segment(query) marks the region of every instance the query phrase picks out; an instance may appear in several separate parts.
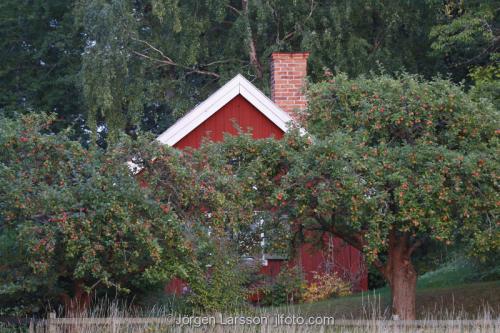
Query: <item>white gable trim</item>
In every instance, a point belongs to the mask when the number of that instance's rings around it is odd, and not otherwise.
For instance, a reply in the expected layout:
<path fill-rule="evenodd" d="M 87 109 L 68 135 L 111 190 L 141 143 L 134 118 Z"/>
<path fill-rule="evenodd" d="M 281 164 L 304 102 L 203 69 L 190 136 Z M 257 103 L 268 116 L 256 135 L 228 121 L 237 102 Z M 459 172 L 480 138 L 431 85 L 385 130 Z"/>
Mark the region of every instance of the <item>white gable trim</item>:
<path fill-rule="evenodd" d="M 159 136 L 157 140 L 164 144 L 172 146 L 178 142 L 234 98 L 240 94 L 279 128 L 285 132 L 288 130 L 288 124 L 293 120 L 286 112 L 281 109 L 251 83 L 240 74 L 238 74 L 232 79 L 203 102 L 198 105 Z"/>

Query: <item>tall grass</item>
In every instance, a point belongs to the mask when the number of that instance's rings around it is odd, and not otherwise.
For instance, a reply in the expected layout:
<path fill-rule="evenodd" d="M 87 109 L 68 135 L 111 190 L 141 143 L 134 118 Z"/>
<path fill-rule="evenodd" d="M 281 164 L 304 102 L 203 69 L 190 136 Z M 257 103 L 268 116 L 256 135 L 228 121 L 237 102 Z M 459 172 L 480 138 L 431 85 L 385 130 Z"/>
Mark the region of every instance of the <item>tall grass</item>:
<path fill-rule="evenodd" d="M 168 308 L 154 307 L 146 310 L 122 303 L 111 303 L 101 302 L 84 312 L 53 321 L 43 320 L 32 326 L 32 332 L 39 333 L 100 333 L 104 332 L 115 333 L 132 333 L 181 332 L 185 333 L 206 332 L 215 332 L 219 333 L 232 332 L 240 333 L 253 332 L 281 332 L 285 333 L 300 332 L 371 332 L 378 333 L 387 332 L 400 333 L 427 332 L 431 333 L 474 332 L 500 332 L 500 318 L 493 318 L 487 306 L 474 320 L 463 320 L 464 316 L 459 311 L 455 313 L 438 311 L 431 313 L 423 320 L 411 322 L 395 321 L 387 319 L 387 314 L 376 298 L 368 299 L 364 300 L 364 318 L 351 320 L 339 319 L 327 325 L 276 325 L 275 319 L 277 314 L 282 314 L 286 316 L 301 316 L 294 308 L 282 308 L 276 309 L 254 308 L 242 313 L 229 313 L 225 315 L 215 314 L 216 318 L 225 318 L 225 324 L 228 316 L 237 316 L 266 317 L 270 319 L 267 324 L 259 325 L 224 325 L 219 321 L 214 325 L 184 325 L 174 323 L 176 316 Z"/>

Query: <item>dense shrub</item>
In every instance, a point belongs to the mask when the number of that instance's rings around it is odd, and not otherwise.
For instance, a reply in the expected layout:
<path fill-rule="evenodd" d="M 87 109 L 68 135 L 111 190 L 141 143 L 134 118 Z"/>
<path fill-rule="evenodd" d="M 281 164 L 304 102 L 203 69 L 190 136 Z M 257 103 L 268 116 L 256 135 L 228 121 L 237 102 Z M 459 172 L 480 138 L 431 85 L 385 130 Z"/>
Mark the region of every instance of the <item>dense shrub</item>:
<path fill-rule="evenodd" d="M 273 283 L 263 288 L 262 291 L 263 296 L 262 303 L 264 305 L 269 305 L 276 306 L 290 304 L 301 303 L 303 300 L 303 296 L 307 285 L 302 272 L 299 267 L 284 267 Z"/>
<path fill-rule="evenodd" d="M 303 295 L 303 300 L 306 302 L 314 302 L 322 300 L 336 296 L 346 296 L 351 294 L 352 287 L 350 283 L 338 276 L 336 272 L 332 273 L 315 273 L 314 276 L 313 282 L 308 285 Z"/>
<path fill-rule="evenodd" d="M 247 291 L 245 287 L 248 279 L 248 275 L 237 256 L 225 253 L 219 252 L 210 254 L 213 258 L 212 263 L 204 273 L 195 275 L 196 279 L 192 279 L 189 286 L 189 293 L 187 296 L 187 301 L 193 312 L 232 312 L 241 308 L 246 305 Z"/>

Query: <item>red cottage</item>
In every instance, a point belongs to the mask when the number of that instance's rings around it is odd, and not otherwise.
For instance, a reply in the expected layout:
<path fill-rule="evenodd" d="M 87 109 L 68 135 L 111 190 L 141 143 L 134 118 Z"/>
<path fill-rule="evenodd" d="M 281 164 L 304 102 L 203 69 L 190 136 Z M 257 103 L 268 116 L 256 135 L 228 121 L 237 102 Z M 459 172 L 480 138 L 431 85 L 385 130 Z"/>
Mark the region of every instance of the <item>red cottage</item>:
<path fill-rule="evenodd" d="M 279 140 L 287 130 L 287 126 L 293 119 L 293 111 L 297 109 L 304 110 L 308 103 L 301 89 L 307 73 L 307 61 L 308 53 L 273 53 L 271 65 L 271 100 L 251 83 L 239 74 L 180 119 L 157 138 L 161 142 L 180 149 L 187 147 L 198 148 L 205 137 L 215 141 L 222 141 L 224 133 L 237 134 L 234 124 L 235 120 L 242 130 L 251 130 L 254 139 L 273 137 Z M 325 250 L 315 250 L 309 245 L 302 245 L 293 261 L 300 266 L 308 282 L 312 280 L 314 272 L 337 272 L 343 277 L 351 280 L 356 290 L 367 290 L 368 281 L 366 269 L 361 252 L 350 246 L 340 239 L 333 237 L 325 237 Z M 263 265 L 261 272 L 272 277 L 276 276 L 287 259 L 265 254 L 262 259 Z M 171 292 L 179 292 L 183 284 L 177 280 L 171 282 L 166 289 Z"/>

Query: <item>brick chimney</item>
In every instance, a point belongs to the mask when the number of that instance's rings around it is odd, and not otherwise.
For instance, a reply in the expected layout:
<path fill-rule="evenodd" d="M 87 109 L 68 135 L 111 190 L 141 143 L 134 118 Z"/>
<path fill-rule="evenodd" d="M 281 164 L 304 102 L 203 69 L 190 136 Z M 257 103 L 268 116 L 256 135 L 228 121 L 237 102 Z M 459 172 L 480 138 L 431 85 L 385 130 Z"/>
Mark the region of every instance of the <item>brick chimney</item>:
<path fill-rule="evenodd" d="M 271 99 L 283 110 L 291 114 L 297 109 L 302 110 L 307 107 L 307 101 L 302 91 L 303 90 L 304 80 L 307 74 L 307 59 L 310 52 L 290 53 L 286 53 L 279 52 L 271 54 Z"/>

